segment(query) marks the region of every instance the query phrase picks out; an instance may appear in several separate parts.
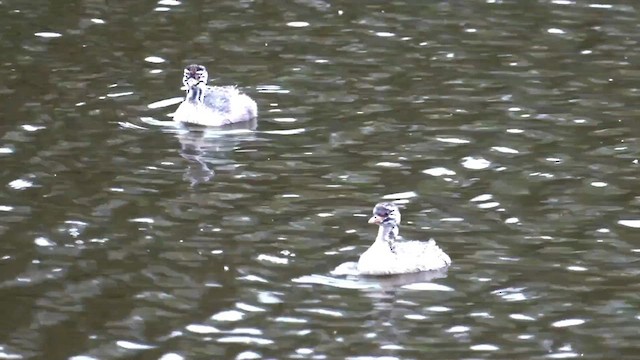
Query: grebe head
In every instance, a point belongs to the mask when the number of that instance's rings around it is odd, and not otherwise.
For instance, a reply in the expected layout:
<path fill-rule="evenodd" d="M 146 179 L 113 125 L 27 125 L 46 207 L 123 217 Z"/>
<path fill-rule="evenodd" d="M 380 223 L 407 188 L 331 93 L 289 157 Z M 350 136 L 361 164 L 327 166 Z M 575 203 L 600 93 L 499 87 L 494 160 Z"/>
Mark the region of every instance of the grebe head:
<path fill-rule="evenodd" d="M 373 209 L 373 216 L 369 219 L 368 223 L 375 224 L 384 227 L 394 227 L 399 225 L 401 221 L 401 216 L 400 212 L 398 208 L 395 204 L 389 202 L 385 202 L 376 204 Z"/>
<path fill-rule="evenodd" d="M 208 74 L 206 69 L 203 65 L 192 64 L 185 67 L 184 71 L 183 80 L 183 84 L 188 88 L 189 88 L 195 85 L 202 84 L 206 85 L 208 80 Z"/>

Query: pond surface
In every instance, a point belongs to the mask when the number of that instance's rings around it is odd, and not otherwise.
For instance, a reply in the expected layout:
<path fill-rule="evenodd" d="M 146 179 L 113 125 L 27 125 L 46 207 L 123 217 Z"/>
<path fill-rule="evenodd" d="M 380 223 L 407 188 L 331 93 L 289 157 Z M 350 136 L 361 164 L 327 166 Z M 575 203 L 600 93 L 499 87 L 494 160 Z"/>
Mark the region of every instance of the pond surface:
<path fill-rule="evenodd" d="M 231 1 L 0 1 L 0 157 L 2 161 L 0 203 L 0 358 L 9 359 L 542 359 L 546 358 L 635 359 L 639 351 L 640 199 L 639 193 L 640 37 L 637 2 L 539 1 Z M 330 275 L 335 266 L 355 260 L 374 240 L 376 229 L 366 221 L 375 202 L 394 201 L 402 207 L 404 238 L 426 240 L 432 236 L 454 261 L 448 272 L 377 279 Z M 195 62 L 207 65 L 213 84 L 236 84 L 259 102 L 259 122 L 234 129 L 186 129 L 172 126 L 170 117 L 184 93 L 180 90 L 183 65 Z"/>

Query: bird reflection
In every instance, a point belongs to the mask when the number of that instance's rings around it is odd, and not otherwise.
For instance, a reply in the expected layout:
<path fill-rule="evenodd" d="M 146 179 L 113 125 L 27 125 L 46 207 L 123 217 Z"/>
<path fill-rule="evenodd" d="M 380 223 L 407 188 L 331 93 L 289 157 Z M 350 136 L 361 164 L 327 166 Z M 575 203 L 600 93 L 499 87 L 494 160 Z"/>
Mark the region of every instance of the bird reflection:
<path fill-rule="evenodd" d="M 213 157 L 213 153 L 221 153 L 232 151 L 238 142 L 247 139 L 233 135 L 243 134 L 243 130 L 251 131 L 256 129 L 257 125 L 257 119 L 253 119 L 252 121 L 237 123 L 215 128 L 189 125 L 182 126 L 176 136 L 181 145 L 180 155 L 189 162 L 182 178 L 193 186 L 208 182 L 215 176 L 215 171 L 210 167 L 217 159 Z"/>
<path fill-rule="evenodd" d="M 395 356 L 402 349 L 397 346 L 407 342 L 407 331 L 399 331 L 402 327 L 398 323 L 407 311 L 406 301 L 401 296 L 407 292 L 401 288 L 407 286 L 431 283 L 436 279 L 447 277 L 448 268 L 442 268 L 437 270 L 386 276 L 363 276 L 358 274 L 355 262 L 343 264 L 331 272 L 330 276 L 317 274 L 308 275 L 292 279 L 294 283 L 313 284 L 319 284 L 344 289 L 358 289 L 362 295 L 370 299 L 372 308 L 367 312 L 369 319 L 365 320 L 364 329 L 370 329 L 366 334 L 359 333 L 347 336 L 339 345 L 361 341 L 363 335 L 368 338 L 375 338 L 375 340 L 367 340 L 375 343 Z M 329 343 L 327 351 L 335 347 L 334 343 Z"/>
<path fill-rule="evenodd" d="M 406 338 L 407 334 L 403 331 L 398 331 L 401 327 L 398 322 L 406 311 L 404 306 L 398 305 L 398 300 L 402 299 L 398 292 L 401 286 L 419 283 L 428 283 L 439 278 L 443 278 L 447 276 L 447 268 L 430 271 L 397 275 L 386 277 L 379 277 L 365 280 L 378 282 L 381 287 L 377 289 L 373 288 L 363 292 L 363 294 L 372 300 L 373 312 L 372 320 L 367 321 L 367 328 L 376 329 L 375 333 L 377 340 L 381 347 L 386 347 L 390 354 L 396 354 L 398 351 L 397 346 L 406 342 Z"/>

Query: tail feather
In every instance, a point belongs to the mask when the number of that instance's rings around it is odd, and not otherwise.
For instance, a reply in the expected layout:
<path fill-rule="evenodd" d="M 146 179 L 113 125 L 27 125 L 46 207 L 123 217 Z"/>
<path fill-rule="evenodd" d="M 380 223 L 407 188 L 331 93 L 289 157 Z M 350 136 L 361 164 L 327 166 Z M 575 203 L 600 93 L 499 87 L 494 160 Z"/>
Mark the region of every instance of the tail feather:
<path fill-rule="evenodd" d="M 426 244 L 434 250 L 439 256 L 438 257 L 442 259 L 447 265 L 451 265 L 451 260 L 449 256 L 437 245 L 434 239 L 429 239 L 428 243 Z"/>

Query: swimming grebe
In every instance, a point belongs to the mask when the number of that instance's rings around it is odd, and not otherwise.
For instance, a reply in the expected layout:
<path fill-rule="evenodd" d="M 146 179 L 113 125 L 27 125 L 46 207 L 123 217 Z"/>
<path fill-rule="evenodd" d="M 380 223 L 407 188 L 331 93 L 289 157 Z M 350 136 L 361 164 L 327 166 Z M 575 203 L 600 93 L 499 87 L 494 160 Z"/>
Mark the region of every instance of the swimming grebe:
<path fill-rule="evenodd" d="M 445 268 L 451 264 L 451 259 L 431 238 L 428 242 L 408 241 L 397 242 L 401 217 L 398 207 L 392 203 L 377 203 L 373 210 L 373 215 L 368 222 L 379 225 L 378 234 L 372 246 L 360 256 L 357 266 L 358 272 L 362 275 L 387 275 L 409 273 L 434 270 Z"/>
<path fill-rule="evenodd" d="M 208 74 L 206 68 L 201 65 L 194 64 L 187 66 L 184 70 L 183 83 L 188 89 L 184 100 L 175 112 L 173 119 L 180 122 L 208 126 L 221 126 L 233 123 L 248 121 L 257 117 L 257 103 L 247 95 L 241 92 L 234 86 L 207 86 Z"/>

